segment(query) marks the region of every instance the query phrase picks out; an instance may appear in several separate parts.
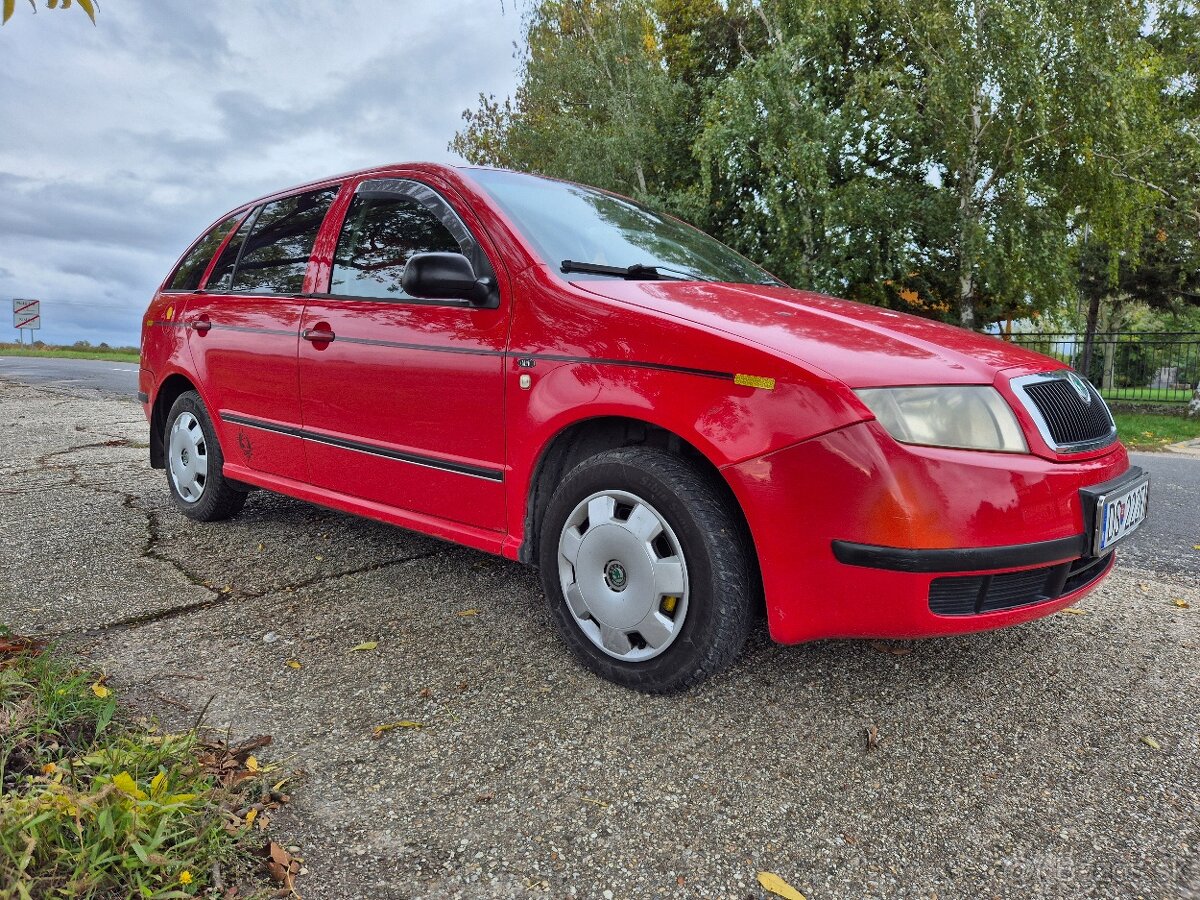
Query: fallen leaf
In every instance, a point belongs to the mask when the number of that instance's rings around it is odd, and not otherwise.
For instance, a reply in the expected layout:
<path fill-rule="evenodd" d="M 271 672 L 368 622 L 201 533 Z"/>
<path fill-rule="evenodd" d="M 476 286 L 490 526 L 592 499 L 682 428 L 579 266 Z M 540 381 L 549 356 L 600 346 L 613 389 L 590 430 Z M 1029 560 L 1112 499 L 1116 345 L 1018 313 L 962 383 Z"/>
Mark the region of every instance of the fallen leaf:
<path fill-rule="evenodd" d="M 456 615 L 460 617 L 473 617 L 479 615 L 479 610 L 476 608 L 471 608 L 463 610 L 457 612 Z"/>
<path fill-rule="evenodd" d="M 279 884 L 290 885 L 291 881 L 291 874 L 290 870 L 292 862 L 290 854 L 272 840 L 268 847 L 266 866 L 271 879 Z"/>
<path fill-rule="evenodd" d="M 302 664 L 299 660 L 295 659 L 288 659 L 285 664 L 287 667 L 292 669 L 297 670 L 302 668 Z"/>
<path fill-rule="evenodd" d="M 424 699 L 430 699 L 433 695 L 432 689 L 428 686 L 421 689 L 418 693 L 419 698 Z"/>
<path fill-rule="evenodd" d="M 495 791 L 486 791 L 488 792 L 479 793 L 476 798 L 477 802 L 488 802 L 494 800 L 495 796 Z"/>
<path fill-rule="evenodd" d="M 786 900 L 807 900 L 803 895 L 774 873 L 764 871 L 760 871 L 757 876 L 759 884 L 767 891 Z"/>
<path fill-rule="evenodd" d="M 252 755 L 247 757 L 245 765 L 248 770 L 252 772 L 258 772 L 260 767 L 256 757 Z"/>
<path fill-rule="evenodd" d="M 126 770 L 112 777 L 112 784 L 120 791 L 138 800 L 146 800 L 148 795 L 137 787 L 136 783 L 133 778 Z"/>
<path fill-rule="evenodd" d="M 581 797 L 582 801 L 595 805 L 601 808 L 608 808 L 609 804 L 603 801 L 587 797 Z"/>
<path fill-rule="evenodd" d="M 1152 736 L 1141 736 L 1141 742 L 1152 749 L 1157 750 L 1161 750 L 1161 745 Z"/>
<path fill-rule="evenodd" d="M 257 546 L 257 548 L 258 552 L 262 552 L 266 549 L 264 544 L 260 542 Z"/>
<path fill-rule="evenodd" d="M 108 697 L 111 693 L 110 689 L 105 686 L 100 680 L 91 685 L 91 691 L 99 698 L 103 699 Z"/>
<path fill-rule="evenodd" d="M 1190 603 L 1186 600 L 1181 598 L 1177 598 L 1172 601 L 1175 606 L 1181 609 L 1187 609 L 1191 608 Z"/>
<path fill-rule="evenodd" d="M 870 646 L 876 651 L 896 656 L 905 656 L 912 653 L 912 648 L 897 644 L 884 641 L 871 641 Z"/>
<path fill-rule="evenodd" d="M 1087 614 L 1085 610 L 1073 607 L 1068 607 L 1060 610 L 1061 613 L 1075 615 L 1083 615 Z"/>
<path fill-rule="evenodd" d="M 252 807 L 247 813 L 243 820 L 246 827 L 251 827 L 258 814 L 258 810 Z"/>
<path fill-rule="evenodd" d="M 363 642 L 352 648 L 351 652 L 371 651 L 376 649 L 379 644 L 375 641 L 366 641 L 368 642 Z"/>
<path fill-rule="evenodd" d="M 375 726 L 372 730 L 373 737 L 377 739 L 381 737 L 388 732 L 402 728 L 419 730 L 423 727 L 421 723 L 409 720 L 395 721 L 397 722 L 386 723 Z"/>
<path fill-rule="evenodd" d="M 324 556 L 322 555 L 316 555 L 315 558 L 316 561 L 322 561 L 324 560 Z"/>
<path fill-rule="evenodd" d="M 879 740 L 878 729 L 876 725 L 871 725 L 866 728 L 866 748 L 868 752 L 877 748 Z"/>
<path fill-rule="evenodd" d="M 1197 551 L 1200 551 L 1200 544 L 1197 544 L 1193 546 L 1193 549 Z"/>

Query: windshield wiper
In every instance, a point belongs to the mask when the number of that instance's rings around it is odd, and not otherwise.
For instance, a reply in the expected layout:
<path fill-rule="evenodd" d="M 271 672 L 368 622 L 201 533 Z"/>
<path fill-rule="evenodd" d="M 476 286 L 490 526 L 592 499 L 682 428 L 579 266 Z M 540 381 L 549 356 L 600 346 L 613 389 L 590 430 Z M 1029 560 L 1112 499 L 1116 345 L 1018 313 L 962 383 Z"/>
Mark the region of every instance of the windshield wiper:
<path fill-rule="evenodd" d="M 681 280 L 713 281 L 713 279 L 659 265 L 634 264 L 627 267 L 620 267 L 567 260 L 563 260 L 560 266 L 560 272 L 567 273 L 595 274 L 623 278 L 627 280 Z"/>

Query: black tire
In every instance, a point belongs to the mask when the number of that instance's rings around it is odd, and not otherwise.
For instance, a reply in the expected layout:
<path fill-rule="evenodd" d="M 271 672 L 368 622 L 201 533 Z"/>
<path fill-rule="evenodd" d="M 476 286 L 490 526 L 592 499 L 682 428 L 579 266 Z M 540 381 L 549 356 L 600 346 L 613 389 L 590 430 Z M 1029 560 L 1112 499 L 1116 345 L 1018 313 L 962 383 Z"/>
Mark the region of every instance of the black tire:
<path fill-rule="evenodd" d="M 236 515 L 243 507 L 247 496 L 244 489 L 223 475 L 224 457 L 211 419 L 198 393 L 194 391 L 186 391 L 177 398 L 166 418 L 163 439 L 167 454 L 166 477 L 172 501 L 178 510 L 196 521 L 209 522 L 224 520 Z M 189 499 L 180 492 L 172 468 L 172 430 L 180 419 L 190 415 L 202 433 L 202 445 L 206 459 L 207 470 L 197 496 Z"/>
<path fill-rule="evenodd" d="M 556 488 L 543 518 L 539 546 L 539 573 L 555 624 L 572 653 L 592 671 L 617 684 L 646 693 L 669 693 L 686 689 L 727 668 L 740 654 L 752 625 L 754 604 L 759 593 L 745 529 L 730 497 L 707 471 L 688 459 L 647 447 L 627 447 L 599 453 L 576 466 Z M 565 598 L 560 567 L 559 541 L 571 515 L 583 501 L 606 490 L 628 493 L 648 502 L 673 531 L 686 565 L 688 592 L 686 615 L 674 638 L 653 658 L 633 662 L 610 655 L 588 636 Z M 626 577 L 624 565 L 618 572 L 622 585 Z M 584 577 L 572 566 L 576 578 Z"/>

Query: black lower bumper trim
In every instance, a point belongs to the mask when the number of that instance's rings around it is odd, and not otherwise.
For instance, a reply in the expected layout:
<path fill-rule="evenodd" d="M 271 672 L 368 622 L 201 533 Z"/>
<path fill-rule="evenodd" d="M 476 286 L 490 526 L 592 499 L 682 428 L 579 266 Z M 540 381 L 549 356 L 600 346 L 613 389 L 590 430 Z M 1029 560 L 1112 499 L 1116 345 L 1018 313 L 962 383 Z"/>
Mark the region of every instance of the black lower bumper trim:
<path fill-rule="evenodd" d="M 848 565 L 912 573 L 934 573 L 979 571 L 1041 565 L 1081 557 L 1087 553 L 1086 536 L 1081 534 L 1067 538 L 1019 545 L 974 548 L 916 549 L 869 545 L 837 540 L 832 542 L 833 554 L 838 561 Z"/>
<path fill-rule="evenodd" d="M 150 401 L 147 392 L 137 392 L 137 397 L 138 401 L 144 404 Z"/>

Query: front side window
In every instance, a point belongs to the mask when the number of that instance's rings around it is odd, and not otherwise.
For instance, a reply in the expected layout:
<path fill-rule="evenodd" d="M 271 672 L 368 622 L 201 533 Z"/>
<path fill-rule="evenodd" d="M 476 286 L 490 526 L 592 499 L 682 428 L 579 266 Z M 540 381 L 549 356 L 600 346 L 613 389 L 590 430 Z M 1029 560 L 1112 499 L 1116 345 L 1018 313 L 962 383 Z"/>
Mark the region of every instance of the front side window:
<path fill-rule="evenodd" d="M 195 243 L 174 272 L 168 284 L 167 291 L 193 291 L 197 289 L 206 268 L 213 255 L 229 233 L 244 215 L 243 211 L 231 215 L 217 225 Z"/>
<path fill-rule="evenodd" d="M 230 290 L 235 292 L 289 294 L 299 293 L 302 289 L 305 274 L 317 232 L 337 192 L 337 188 L 326 188 L 270 202 L 264 205 L 258 215 L 236 265 Z"/>
<path fill-rule="evenodd" d="M 397 193 L 361 193 L 356 195 L 347 213 L 335 254 L 330 293 L 335 295 L 393 299 L 408 298 L 401 285 L 401 278 L 408 261 L 414 254 L 428 252 L 463 252 L 461 244 L 436 215 L 416 198 Z"/>

